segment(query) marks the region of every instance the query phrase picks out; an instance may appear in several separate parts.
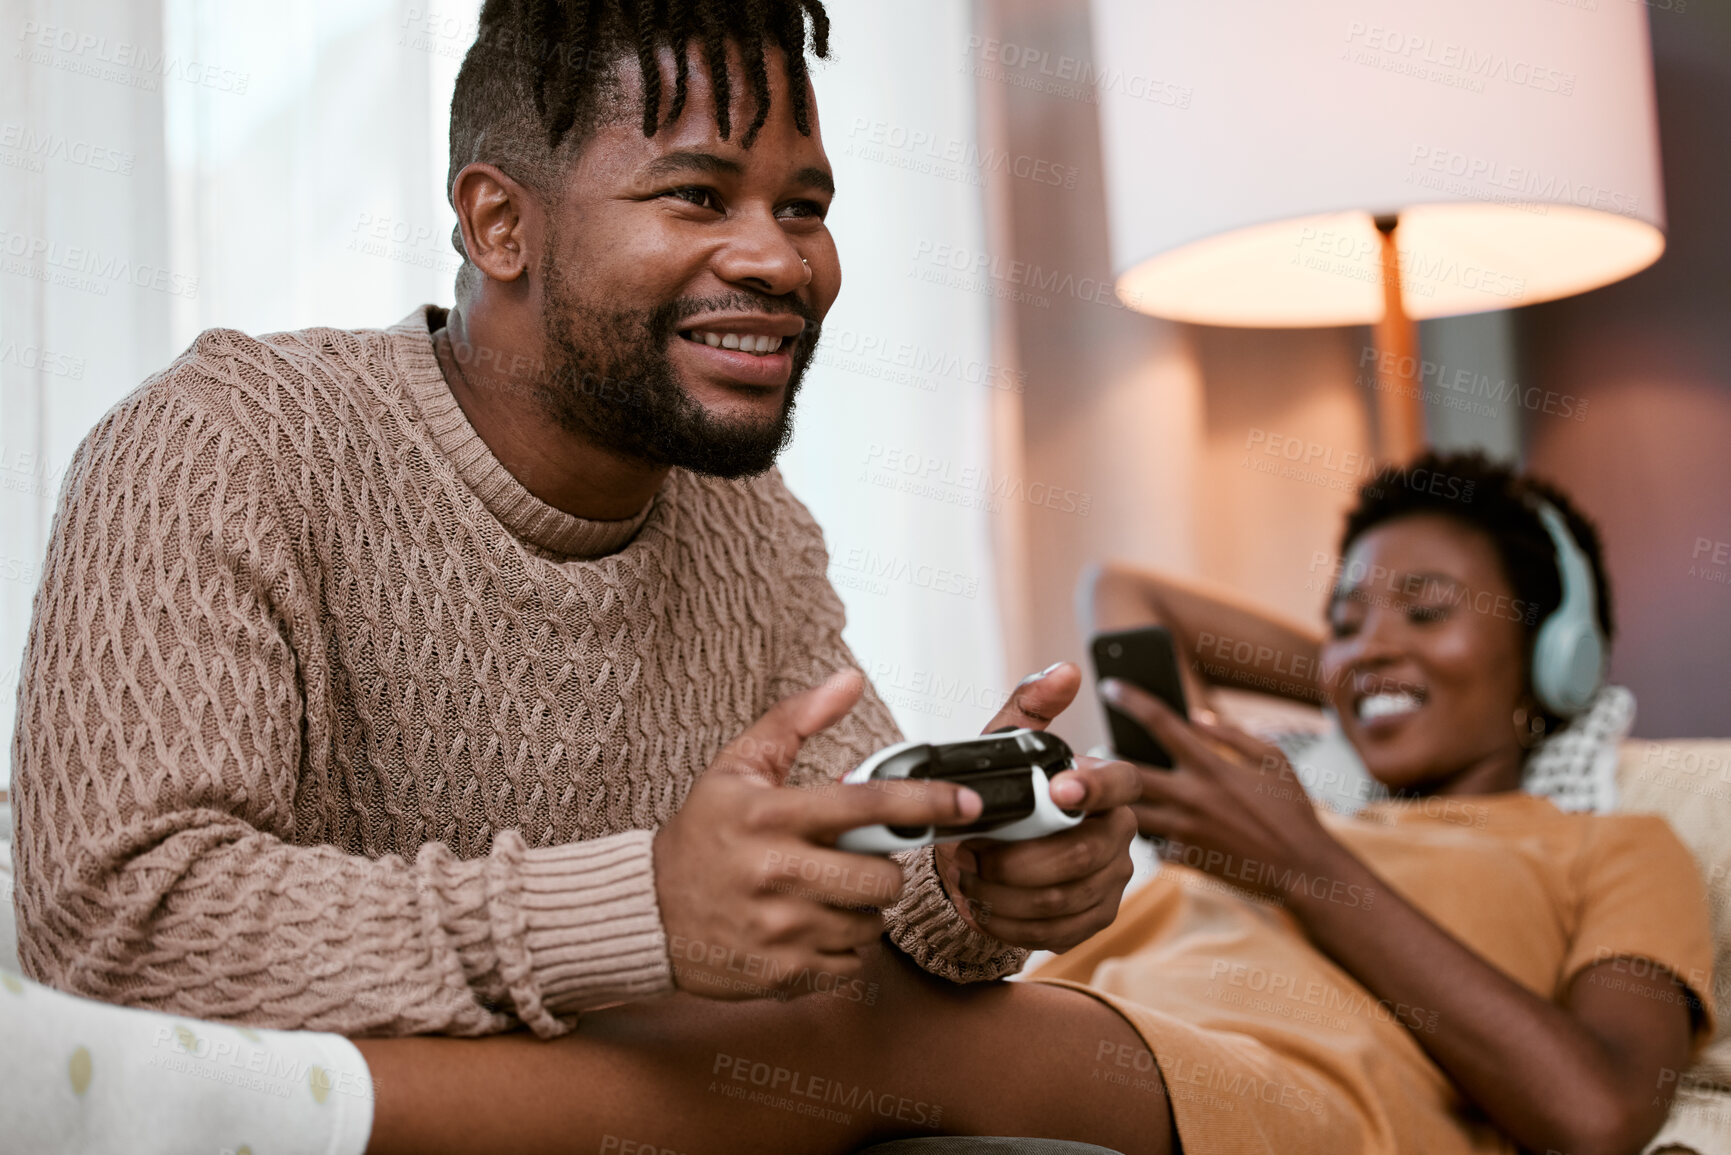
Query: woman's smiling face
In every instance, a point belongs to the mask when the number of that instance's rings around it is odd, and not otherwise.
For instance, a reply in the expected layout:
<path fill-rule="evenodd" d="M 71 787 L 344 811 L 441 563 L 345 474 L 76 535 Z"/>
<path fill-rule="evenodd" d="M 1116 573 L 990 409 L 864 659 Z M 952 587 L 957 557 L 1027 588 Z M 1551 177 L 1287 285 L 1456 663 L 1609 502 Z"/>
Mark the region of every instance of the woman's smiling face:
<path fill-rule="evenodd" d="M 1416 513 L 1377 524 L 1352 542 L 1331 602 L 1321 665 L 1325 692 L 1370 774 L 1396 792 L 1471 794 L 1518 789 L 1524 755 L 1513 720 L 1517 708 L 1528 700 L 1528 634 L 1522 619 L 1526 607 L 1516 599 L 1490 536 L 1459 519 L 1436 513 Z"/>

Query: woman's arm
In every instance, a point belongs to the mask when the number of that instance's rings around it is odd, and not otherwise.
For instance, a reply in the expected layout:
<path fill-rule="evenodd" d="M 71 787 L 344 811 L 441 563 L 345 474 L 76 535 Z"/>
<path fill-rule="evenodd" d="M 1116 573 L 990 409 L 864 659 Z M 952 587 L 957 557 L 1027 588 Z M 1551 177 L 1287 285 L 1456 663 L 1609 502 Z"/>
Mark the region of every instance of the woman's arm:
<path fill-rule="evenodd" d="M 1376 889 L 1377 900 L 1369 909 L 1347 907 L 1299 889 L 1286 904 L 1315 944 L 1377 996 L 1391 1003 L 1435 1010 L 1434 1032 L 1428 1015 L 1412 1035 L 1430 1055 L 1503 1131 L 1525 1147 L 1589 1155 L 1637 1152 L 1664 1122 L 1670 1099 L 1656 1094 L 1662 1069 L 1681 1070 L 1689 1059 L 1691 1024 L 1681 986 L 1665 972 L 1620 973 L 1610 982 L 1610 960 L 1585 969 L 1571 983 L 1560 1006 L 1540 997 L 1495 968 L 1382 883 L 1370 869 L 1325 831 L 1307 869 L 1321 877 Z"/>
<path fill-rule="evenodd" d="M 1691 1022 L 1678 984 L 1664 973 L 1637 982 L 1631 973 L 1606 983 L 1604 963 L 1588 968 L 1572 982 L 1560 1006 L 1530 992 L 1471 950 L 1393 891 L 1322 826 L 1285 758 L 1274 748 L 1230 729 L 1191 727 L 1134 687 L 1122 687 L 1120 707 L 1144 722 L 1180 763 L 1177 771 L 1144 771 L 1145 793 L 1138 820 L 1182 843 L 1222 853 L 1204 858 L 1224 876 L 1234 877 L 1234 864 L 1254 859 L 1281 869 L 1236 874 L 1328 880 L 1329 887 L 1295 887 L 1277 894 L 1314 943 L 1375 995 L 1392 1005 L 1425 1008 L 1424 1015 L 1398 1016 L 1415 1039 L 1499 1128 L 1525 1148 L 1588 1155 L 1635 1153 L 1664 1120 L 1666 1105 L 1654 1096 L 1662 1068 L 1681 1069 L 1689 1058 Z M 1355 886 L 1373 891 L 1375 902 L 1348 906 L 1325 897 Z M 1234 759 L 1214 742 L 1237 751 Z"/>
<path fill-rule="evenodd" d="M 1207 705 L 1206 686 L 1217 685 L 1249 690 L 1315 705 L 1323 699 L 1316 682 L 1322 638 L 1316 629 L 1276 618 L 1253 604 L 1146 569 L 1115 563 L 1091 568 L 1080 581 L 1081 617 L 1089 631 L 1108 631 L 1160 624 L 1171 631 L 1188 702 Z"/>

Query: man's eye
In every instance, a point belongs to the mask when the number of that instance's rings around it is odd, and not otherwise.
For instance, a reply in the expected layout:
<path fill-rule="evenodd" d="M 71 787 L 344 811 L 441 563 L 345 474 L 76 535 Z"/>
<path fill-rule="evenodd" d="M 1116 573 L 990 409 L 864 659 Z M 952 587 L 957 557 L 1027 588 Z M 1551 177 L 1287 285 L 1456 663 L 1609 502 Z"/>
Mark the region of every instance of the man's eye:
<path fill-rule="evenodd" d="M 810 200 L 798 200 L 783 206 L 779 215 L 821 220 L 827 216 L 827 207 L 819 202 Z"/>
<path fill-rule="evenodd" d="M 1407 614 L 1409 621 L 1415 624 L 1430 624 L 1441 621 L 1448 616 L 1448 606 L 1413 606 L 1408 609 Z"/>
<path fill-rule="evenodd" d="M 670 190 L 665 195 L 673 196 L 699 207 L 719 210 L 720 206 L 718 198 L 713 190 L 699 186 L 686 186 Z"/>

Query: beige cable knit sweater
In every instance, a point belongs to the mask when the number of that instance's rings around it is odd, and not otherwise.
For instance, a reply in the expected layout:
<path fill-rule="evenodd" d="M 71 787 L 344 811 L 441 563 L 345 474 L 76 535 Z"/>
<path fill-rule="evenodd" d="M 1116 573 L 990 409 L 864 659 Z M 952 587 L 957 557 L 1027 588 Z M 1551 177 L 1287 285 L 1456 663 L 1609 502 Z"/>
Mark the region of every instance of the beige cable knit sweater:
<path fill-rule="evenodd" d="M 652 877 L 651 838 L 721 747 L 778 700 L 855 661 L 841 637 L 844 611 L 828 580 L 823 534 L 776 472 L 734 483 L 672 470 L 651 505 L 628 522 L 586 522 L 535 499 L 475 434 L 442 378 L 429 337 L 443 312 L 426 307 L 387 331 L 310 330 L 256 338 L 216 329 L 116 406 L 83 441 L 67 472 L 24 662 L 13 756 L 20 959 L 29 976 L 76 994 L 214 1020 L 355 1034 L 492 1033 L 525 1023 L 544 1036 L 564 1032 L 579 1010 L 670 990 L 670 965 Z M 1024 953 L 968 929 L 943 894 L 927 851 L 910 859 L 908 891 L 886 917 L 893 939 L 928 969 L 960 981 L 996 977 L 1019 967 Z M 900 734 L 871 688 L 845 720 L 806 743 L 792 775 L 797 784 L 835 778 Z"/>

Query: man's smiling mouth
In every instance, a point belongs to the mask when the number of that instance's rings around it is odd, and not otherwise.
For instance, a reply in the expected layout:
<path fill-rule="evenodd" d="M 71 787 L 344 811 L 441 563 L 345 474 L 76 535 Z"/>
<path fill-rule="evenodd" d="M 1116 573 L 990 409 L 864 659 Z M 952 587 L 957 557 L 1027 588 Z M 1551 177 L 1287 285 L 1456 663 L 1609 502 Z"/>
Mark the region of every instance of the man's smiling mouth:
<path fill-rule="evenodd" d="M 685 340 L 715 348 L 735 350 L 759 356 L 766 356 L 780 351 L 792 338 L 771 335 L 716 331 L 712 330 L 684 330 L 679 335 Z"/>

